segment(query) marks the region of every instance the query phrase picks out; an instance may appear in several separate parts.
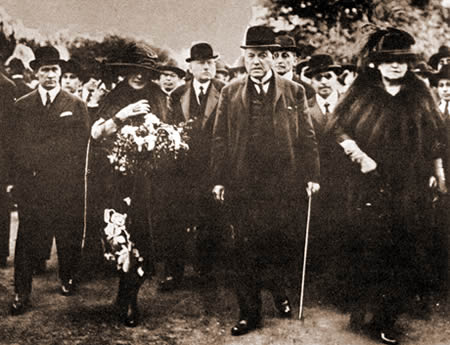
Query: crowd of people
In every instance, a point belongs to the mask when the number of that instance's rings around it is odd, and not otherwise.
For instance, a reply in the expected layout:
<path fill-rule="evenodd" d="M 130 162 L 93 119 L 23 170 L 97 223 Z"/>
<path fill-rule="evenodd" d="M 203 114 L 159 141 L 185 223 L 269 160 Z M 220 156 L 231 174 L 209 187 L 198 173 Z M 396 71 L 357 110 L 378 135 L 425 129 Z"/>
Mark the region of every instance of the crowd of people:
<path fill-rule="evenodd" d="M 10 308 L 13 316 L 29 310 L 33 275 L 44 269 L 55 237 L 62 295 L 71 296 L 82 280 L 80 266 L 82 252 L 96 262 L 101 258 L 105 208 L 127 216 L 128 229 L 139 263 L 139 269 L 121 270 L 116 304 L 119 321 L 131 328 L 139 323 L 138 293 L 143 282 L 154 274 L 157 260 L 164 264 L 163 280 L 158 283 L 161 294 L 180 288 L 189 259 L 185 249 L 189 234 L 196 233 L 195 271 L 201 284 L 216 287 L 215 271 L 225 251 L 231 266 L 230 285 L 234 288 L 239 308 L 238 322 L 230 329 L 233 336 L 241 336 L 261 326 L 263 311 L 261 289 L 269 289 L 280 317 L 289 318 L 293 313 L 286 281 L 301 269 L 308 206 L 312 199 L 313 239 L 310 264 L 313 271 L 325 270 L 333 259 L 344 263 L 350 306 L 350 328 L 357 332 L 366 332 L 385 344 L 398 343 L 395 322 L 411 300 L 419 298 L 427 305 L 435 294 L 445 299 L 448 288 L 448 204 L 446 179 L 450 173 L 448 139 L 450 127 L 450 49 L 443 47 L 426 62 L 419 61 L 411 49 L 416 40 L 406 32 L 394 28 L 380 29 L 370 35 L 355 64 L 339 64 L 328 54 L 314 54 L 306 57 L 290 35 L 277 35 L 267 26 L 253 26 L 246 31 L 241 56 L 234 66 L 227 66 L 208 42 L 192 44 L 186 71 L 172 59 L 160 63 L 154 51 L 143 43 L 132 43 L 119 60 L 105 62 L 103 73 L 88 73 L 76 60 L 62 61 L 56 48 L 48 46 L 38 48 L 30 65 L 36 81 L 24 80 L 25 66 L 18 58 L 10 60 L 0 80 L 1 149 L 2 169 L 0 264 L 4 268 L 9 254 L 9 202 L 6 185 L 16 201 L 20 218 L 14 258 L 14 297 Z M 123 175 L 112 169 L 106 154 L 123 126 L 151 112 L 166 124 L 190 123 L 188 154 L 167 169 L 148 174 Z"/>

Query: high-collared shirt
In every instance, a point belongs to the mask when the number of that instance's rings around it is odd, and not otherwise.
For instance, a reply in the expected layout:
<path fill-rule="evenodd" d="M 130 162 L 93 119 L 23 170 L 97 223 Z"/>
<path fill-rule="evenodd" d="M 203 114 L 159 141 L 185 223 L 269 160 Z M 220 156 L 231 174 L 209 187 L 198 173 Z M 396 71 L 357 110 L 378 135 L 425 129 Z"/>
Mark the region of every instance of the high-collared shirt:
<path fill-rule="evenodd" d="M 48 90 L 39 85 L 38 87 L 38 91 L 41 98 L 42 103 L 45 107 L 47 100 L 47 94 L 51 95 L 50 96 L 51 103 L 53 103 L 56 97 L 59 93 L 61 89 L 60 85 L 58 85 L 54 88 L 50 90 Z"/>
<path fill-rule="evenodd" d="M 294 76 L 294 74 L 292 70 L 288 72 L 281 76 L 287 79 L 292 81 Z"/>
<path fill-rule="evenodd" d="M 261 85 L 265 94 L 267 93 L 270 85 L 270 82 L 269 82 L 273 74 L 272 70 L 269 70 L 266 74 L 261 80 L 251 77 L 250 78 L 253 82 L 258 93 L 258 95 L 261 91 L 261 87 L 260 89 Z"/>
<path fill-rule="evenodd" d="M 199 97 L 201 91 L 200 87 L 202 87 L 203 91 L 204 94 L 206 95 L 208 88 L 211 82 L 210 80 L 204 83 L 200 83 L 198 80 L 194 79 L 193 80 L 193 85 L 196 97 L 199 104 L 200 104 Z"/>
<path fill-rule="evenodd" d="M 326 106 L 328 103 L 328 110 L 330 113 L 333 112 L 338 102 L 338 94 L 335 90 L 329 97 L 325 99 L 322 97 L 317 93 L 316 94 L 316 100 L 323 114 L 327 113 L 326 112 Z"/>
<path fill-rule="evenodd" d="M 439 103 L 439 108 L 442 114 L 444 114 L 448 115 L 450 112 L 450 101 L 442 100 Z"/>

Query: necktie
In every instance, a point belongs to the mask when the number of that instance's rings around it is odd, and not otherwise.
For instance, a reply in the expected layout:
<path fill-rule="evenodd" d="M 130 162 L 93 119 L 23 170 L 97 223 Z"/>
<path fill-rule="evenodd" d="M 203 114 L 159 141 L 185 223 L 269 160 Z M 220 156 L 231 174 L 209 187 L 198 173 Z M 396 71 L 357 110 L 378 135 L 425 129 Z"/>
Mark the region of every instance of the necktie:
<path fill-rule="evenodd" d="M 331 114 L 330 113 L 329 107 L 330 105 L 329 103 L 325 103 L 324 105 L 325 111 L 325 115 Z"/>
<path fill-rule="evenodd" d="M 445 101 L 444 113 L 445 117 L 448 117 L 449 115 L 449 110 L 450 112 L 449 105 L 449 101 Z"/>
<path fill-rule="evenodd" d="M 259 94 L 263 93 L 261 94 L 265 95 L 266 93 L 264 89 L 264 85 L 268 84 L 270 81 L 270 79 L 264 82 L 258 82 L 254 81 L 254 84 L 256 89 L 258 93 Z"/>
<path fill-rule="evenodd" d="M 93 90 L 90 90 L 89 88 L 87 97 L 86 99 L 86 103 L 88 104 L 92 98 Z"/>
<path fill-rule="evenodd" d="M 200 92 L 198 96 L 199 104 L 202 105 L 204 100 L 205 95 L 203 86 L 200 86 Z"/>
<path fill-rule="evenodd" d="M 46 101 L 45 106 L 47 109 L 50 108 L 51 104 L 51 98 L 49 92 L 47 92 L 46 95 Z"/>

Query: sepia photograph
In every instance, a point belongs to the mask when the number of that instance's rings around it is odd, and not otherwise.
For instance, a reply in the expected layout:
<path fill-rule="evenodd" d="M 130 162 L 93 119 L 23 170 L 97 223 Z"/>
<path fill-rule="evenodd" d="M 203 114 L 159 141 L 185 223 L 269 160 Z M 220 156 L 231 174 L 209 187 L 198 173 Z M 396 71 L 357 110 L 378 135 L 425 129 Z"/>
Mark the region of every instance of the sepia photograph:
<path fill-rule="evenodd" d="M 450 345 L 450 194 L 450 0 L 41 0 L 2 0 L 0 7 L 0 345 Z"/>

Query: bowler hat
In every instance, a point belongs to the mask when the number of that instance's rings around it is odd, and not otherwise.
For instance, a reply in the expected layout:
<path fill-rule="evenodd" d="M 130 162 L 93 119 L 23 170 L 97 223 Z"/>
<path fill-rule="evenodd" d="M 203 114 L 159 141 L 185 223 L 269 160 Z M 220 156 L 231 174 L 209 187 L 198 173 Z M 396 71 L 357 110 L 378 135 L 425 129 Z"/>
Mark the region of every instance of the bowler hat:
<path fill-rule="evenodd" d="M 204 60 L 215 59 L 219 56 L 214 54 L 211 45 L 205 42 L 201 42 L 193 45 L 192 46 L 190 50 L 190 56 L 186 60 L 188 63 L 192 61 L 199 60 Z"/>
<path fill-rule="evenodd" d="M 291 36 L 287 35 L 276 36 L 275 42 L 281 47 L 277 48 L 274 48 L 274 51 L 289 51 L 293 52 L 297 54 L 299 53 L 299 51 L 296 45 L 295 41 Z"/>
<path fill-rule="evenodd" d="M 80 76 L 81 72 L 81 65 L 76 61 L 72 59 L 67 60 L 69 61 L 63 61 L 61 65 L 62 73 L 72 73 L 79 77 L 81 80 Z"/>
<path fill-rule="evenodd" d="M 438 65 L 440 60 L 443 58 L 450 57 L 450 48 L 447 46 L 444 45 L 439 48 L 438 52 L 432 55 L 429 60 L 428 63 L 434 70 L 438 69 Z"/>
<path fill-rule="evenodd" d="M 122 55 L 118 57 L 113 61 L 107 62 L 106 65 L 112 67 L 118 67 L 124 69 L 143 69 L 148 71 L 153 72 L 157 75 L 159 74 L 156 63 L 157 55 L 152 48 L 148 45 L 140 42 L 141 43 L 131 43 L 127 46 Z"/>
<path fill-rule="evenodd" d="M 436 73 L 431 74 L 429 78 L 431 86 L 437 86 L 438 83 L 440 79 L 449 79 L 450 81 L 450 65 L 443 65 L 440 70 Z"/>
<path fill-rule="evenodd" d="M 272 29 L 266 26 L 253 26 L 248 28 L 246 34 L 244 44 L 240 47 L 245 49 L 250 48 L 278 48 L 281 46 L 275 42 L 275 35 Z"/>
<path fill-rule="evenodd" d="M 393 28 L 389 28 L 375 33 L 376 37 L 376 41 L 369 54 L 369 59 L 374 62 L 379 62 L 395 60 L 405 61 L 412 60 L 417 56 L 411 51 L 411 46 L 415 44 L 415 39 L 410 34 L 405 31 Z"/>
<path fill-rule="evenodd" d="M 337 74 L 341 74 L 342 68 L 340 65 L 334 64 L 333 59 L 330 55 L 326 54 L 316 54 L 311 57 L 307 63 L 307 67 L 304 74 L 307 78 L 312 78 L 315 74 L 327 71 L 333 71 Z"/>
<path fill-rule="evenodd" d="M 173 72 L 177 74 L 179 78 L 183 78 L 185 76 L 186 72 L 182 69 L 179 66 L 175 60 L 171 59 L 170 59 L 164 63 L 159 65 L 158 68 L 158 70 L 162 72 L 165 71 L 169 71 Z"/>
<path fill-rule="evenodd" d="M 44 46 L 36 49 L 37 50 L 33 53 L 35 54 L 35 59 L 31 61 L 30 62 L 30 67 L 34 70 L 36 70 L 43 65 L 46 65 L 61 64 L 63 60 L 60 59 L 60 55 L 58 51 L 55 47 L 51 46 Z"/>

